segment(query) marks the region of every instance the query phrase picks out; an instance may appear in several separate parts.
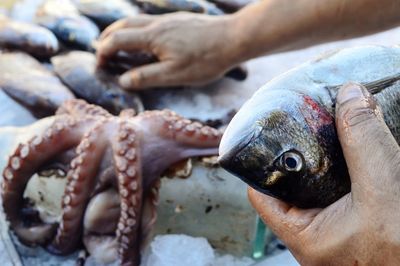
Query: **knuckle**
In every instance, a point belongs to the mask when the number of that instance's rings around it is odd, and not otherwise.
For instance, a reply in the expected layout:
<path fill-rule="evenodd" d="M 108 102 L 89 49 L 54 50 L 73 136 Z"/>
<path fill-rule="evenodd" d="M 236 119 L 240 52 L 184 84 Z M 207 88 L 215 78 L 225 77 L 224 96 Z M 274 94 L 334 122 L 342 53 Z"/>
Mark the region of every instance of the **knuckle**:
<path fill-rule="evenodd" d="M 120 28 L 126 27 L 129 26 L 129 25 L 134 18 L 130 17 L 126 17 L 126 18 L 121 19 L 114 23 L 115 27 L 115 29 Z"/>
<path fill-rule="evenodd" d="M 143 85 L 145 79 L 144 75 L 142 71 L 133 71 L 131 74 L 131 83 L 133 87 L 139 87 Z"/>
<path fill-rule="evenodd" d="M 109 44 L 112 45 L 116 45 L 120 39 L 121 35 L 120 33 L 116 31 L 117 32 L 114 32 L 110 33 L 108 40 Z"/>
<path fill-rule="evenodd" d="M 368 107 L 360 106 L 356 107 L 346 108 L 339 113 L 339 120 L 341 120 L 342 124 L 348 127 L 354 127 L 366 124 L 370 121 L 376 118 L 376 112 L 372 109 Z"/>

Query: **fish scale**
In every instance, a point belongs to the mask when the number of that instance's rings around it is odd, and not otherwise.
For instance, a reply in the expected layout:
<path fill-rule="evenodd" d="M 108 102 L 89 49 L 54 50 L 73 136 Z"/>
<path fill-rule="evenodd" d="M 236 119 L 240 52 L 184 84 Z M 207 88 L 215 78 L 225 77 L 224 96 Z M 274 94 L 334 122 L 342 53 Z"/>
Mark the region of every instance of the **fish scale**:
<path fill-rule="evenodd" d="M 400 144 L 400 80 L 391 86 L 376 94 L 375 93 L 375 98 L 383 113 L 384 119 L 390 130 L 393 135 L 398 143 Z"/>

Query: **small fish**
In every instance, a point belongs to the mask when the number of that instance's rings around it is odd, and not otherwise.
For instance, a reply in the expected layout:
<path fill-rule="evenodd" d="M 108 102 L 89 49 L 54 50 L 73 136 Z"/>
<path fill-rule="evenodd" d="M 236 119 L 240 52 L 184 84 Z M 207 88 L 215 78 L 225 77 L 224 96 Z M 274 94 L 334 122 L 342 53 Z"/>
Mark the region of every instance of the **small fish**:
<path fill-rule="evenodd" d="M 136 0 L 136 2 L 146 13 L 155 14 L 169 13 L 171 12 L 184 11 L 198 13 L 202 13 L 212 15 L 221 15 L 225 13 L 214 4 L 203 0 Z"/>
<path fill-rule="evenodd" d="M 58 78 L 52 73 L 39 63 L 36 59 L 25 53 L 19 52 L 4 52 L 0 54 L 0 88 L 8 95 L 27 108 L 37 117 L 42 117 L 52 115 L 64 101 L 75 98 L 68 88 L 64 86 Z"/>
<path fill-rule="evenodd" d="M 139 14 L 139 8 L 131 4 L 126 0 L 114 0 L 110 1 L 98 0 L 79 0 L 76 2 L 76 6 L 80 13 L 88 17 L 92 20 L 102 29 L 108 26 L 114 22 L 120 19 L 130 16 L 134 16 Z"/>
<path fill-rule="evenodd" d="M 60 40 L 69 47 L 84 50 L 93 50 L 92 44 L 99 37 L 99 30 L 95 24 L 87 18 L 83 16 L 81 16 L 75 6 L 68 0 L 46 0 L 39 8 L 36 13 L 35 22 L 53 32 L 57 37 Z"/>
<path fill-rule="evenodd" d="M 51 58 L 54 70 L 61 79 L 77 96 L 95 104 L 100 105 L 114 114 L 118 114 L 124 109 L 131 108 L 138 112 L 143 111 L 143 106 L 139 96 L 135 93 L 121 89 L 118 84 L 117 78 L 108 72 L 101 69 L 96 69 L 96 59 L 94 54 L 82 51 L 72 51 L 66 54 L 56 56 Z"/>
<path fill-rule="evenodd" d="M 260 192 L 283 200 L 301 208 L 324 207 L 332 203 L 350 191 L 350 180 L 347 168 L 336 133 L 334 109 L 336 94 L 340 85 L 351 81 L 363 84 L 374 96 L 395 139 L 400 143 L 400 47 L 367 46 L 340 50 L 305 64 L 272 80 L 261 88 L 239 111 L 228 126 L 220 145 L 220 165 Z"/>
<path fill-rule="evenodd" d="M 48 57 L 55 54 L 59 48 L 59 44 L 57 39 L 52 32 L 40 26 L 27 23 L 14 21 L 5 17 L 0 17 L 0 48 L 15 49 L 24 51 L 34 56 L 42 58 L 44 57 Z"/>
<path fill-rule="evenodd" d="M 259 0 L 207 0 L 210 2 L 214 3 L 217 7 L 221 9 L 225 12 L 228 13 L 232 13 L 237 11 L 244 7 L 246 7 L 245 6 L 258 1 Z"/>

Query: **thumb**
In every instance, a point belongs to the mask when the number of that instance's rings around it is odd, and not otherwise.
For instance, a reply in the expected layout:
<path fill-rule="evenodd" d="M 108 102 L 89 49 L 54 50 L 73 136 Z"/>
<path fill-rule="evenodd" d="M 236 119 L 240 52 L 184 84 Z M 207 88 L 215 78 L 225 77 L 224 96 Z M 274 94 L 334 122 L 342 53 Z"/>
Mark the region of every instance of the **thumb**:
<path fill-rule="evenodd" d="M 348 167 L 353 184 L 361 184 L 364 188 L 376 190 L 386 185 L 390 187 L 394 179 L 399 177 L 393 171 L 397 170 L 400 162 L 400 149 L 384 120 L 381 111 L 374 98 L 367 90 L 364 86 L 354 83 L 350 83 L 341 87 L 337 95 L 336 116 L 336 120 L 338 135 Z"/>
<path fill-rule="evenodd" d="M 158 87 L 170 85 L 171 73 L 170 69 L 172 64 L 169 62 L 159 62 L 142 66 L 128 71 L 121 75 L 119 79 L 119 83 L 123 88 L 132 90 L 137 89 L 141 89 Z"/>

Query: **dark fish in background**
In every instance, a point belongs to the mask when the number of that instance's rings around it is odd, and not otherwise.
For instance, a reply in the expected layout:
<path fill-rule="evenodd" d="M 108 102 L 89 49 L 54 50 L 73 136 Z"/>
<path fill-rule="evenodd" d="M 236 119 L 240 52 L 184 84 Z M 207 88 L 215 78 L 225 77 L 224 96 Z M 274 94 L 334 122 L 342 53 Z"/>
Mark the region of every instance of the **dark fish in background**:
<path fill-rule="evenodd" d="M 38 118 L 46 116 L 53 115 L 56 109 L 66 100 L 75 98 L 68 88 L 64 86 L 56 76 L 44 67 L 34 58 L 22 52 L 4 52 L 0 54 L 0 86 L 4 91 L 8 95 L 31 111 Z"/>
<path fill-rule="evenodd" d="M 212 15 L 221 15 L 225 13 L 214 4 L 203 0 L 137 0 L 135 1 L 146 13 L 153 14 L 160 14 L 181 11 L 185 11 L 197 13 L 202 13 Z"/>
<path fill-rule="evenodd" d="M 73 91 L 75 95 L 86 100 L 91 103 L 99 105 L 103 107 L 114 114 L 119 114 L 120 111 L 127 108 L 133 109 L 137 112 L 143 111 L 143 106 L 139 96 L 135 93 L 121 89 L 118 84 L 117 77 L 101 69 L 96 69 L 96 58 L 92 53 L 81 51 L 72 51 L 66 54 L 56 56 L 51 59 L 54 69 L 54 70 L 64 83 Z"/>
<path fill-rule="evenodd" d="M 220 165 L 259 191 L 303 208 L 324 207 L 332 203 L 350 191 L 350 180 L 347 168 L 336 133 L 334 113 L 335 98 L 340 85 L 351 81 L 363 84 L 372 92 L 395 139 L 400 143 L 400 47 L 368 46 L 341 50 L 321 57 L 305 64 L 270 81 L 254 94 L 235 116 L 227 128 L 220 145 Z"/>
<path fill-rule="evenodd" d="M 250 4 L 259 1 L 257 0 L 208 0 L 208 1 L 213 3 L 219 8 L 223 10 L 224 12 L 229 13 L 233 13 Z"/>
<path fill-rule="evenodd" d="M 119 51 L 118 53 L 107 61 L 107 65 L 103 67 L 114 74 L 121 74 L 133 68 L 148 64 L 154 63 L 158 61 L 157 57 L 150 53 L 144 52 L 128 53 L 123 51 Z M 242 81 L 247 78 L 248 72 L 244 65 L 240 65 L 233 68 L 226 73 L 224 76 L 238 81 Z"/>
<path fill-rule="evenodd" d="M 36 12 L 35 22 L 47 28 L 55 34 L 59 40 L 63 42 L 67 46 L 71 48 L 83 50 L 93 50 L 92 45 L 99 35 L 99 30 L 95 24 L 87 18 L 79 14 L 79 13 L 75 6 L 68 0 L 46 0 L 38 9 Z"/>
<path fill-rule="evenodd" d="M 158 61 L 157 57 L 150 53 L 144 52 L 138 52 L 130 53 L 123 51 L 118 51 L 113 57 L 109 59 L 104 67 L 108 71 L 115 74 L 121 74 L 133 68 L 148 64 L 154 63 Z"/>
<path fill-rule="evenodd" d="M 98 0 L 78 0 L 75 4 L 80 13 L 86 16 L 95 22 L 102 30 L 114 22 L 118 20 L 129 16 L 133 16 L 138 15 L 140 11 L 138 7 L 133 5 L 126 0 L 114 0 L 110 1 Z"/>
<path fill-rule="evenodd" d="M 52 32 L 40 26 L 32 24 L 21 22 L 14 21 L 0 15 L 0 48 L 13 49 L 22 50 L 36 57 L 47 58 L 53 55 L 57 52 L 59 48 L 59 44 L 57 39 Z"/>

